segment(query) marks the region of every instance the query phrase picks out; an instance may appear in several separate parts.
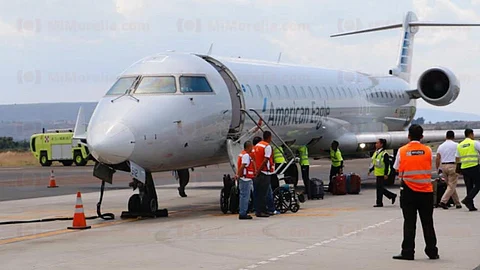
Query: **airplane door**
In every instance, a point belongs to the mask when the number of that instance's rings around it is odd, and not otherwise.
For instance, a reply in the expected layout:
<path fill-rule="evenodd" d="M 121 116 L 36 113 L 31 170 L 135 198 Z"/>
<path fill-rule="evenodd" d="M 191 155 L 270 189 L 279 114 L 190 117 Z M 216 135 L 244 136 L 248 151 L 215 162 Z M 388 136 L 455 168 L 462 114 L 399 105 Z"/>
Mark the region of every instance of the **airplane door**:
<path fill-rule="evenodd" d="M 205 60 L 211 64 L 219 73 L 222 77 L 226 84 L 231 98 L 232 114 L 232 118 L 229 131 L 229 137 L 236 137 L 240 135 L 242 131 L 245 117 L 241 110 L 244 109 L 244 98 L 241 86 L 231 71 L 224 65 L 220 62 L 208 56 L 201 56 Z"/>

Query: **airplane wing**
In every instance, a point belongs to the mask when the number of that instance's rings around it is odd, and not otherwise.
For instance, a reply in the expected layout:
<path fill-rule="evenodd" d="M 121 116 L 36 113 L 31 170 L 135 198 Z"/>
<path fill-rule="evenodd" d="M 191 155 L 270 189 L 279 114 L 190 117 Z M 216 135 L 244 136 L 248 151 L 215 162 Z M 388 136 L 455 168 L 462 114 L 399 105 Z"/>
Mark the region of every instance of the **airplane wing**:
<path fill-rule="evenodd" d="M 392 132 L 383 132 L 367 133 L 359 134 L 355 135 L 358 144 L 360 149 L 364 151 L 370 151 L 375 149 L 375 143 L 378 139 L 383 138 L 387 140 L 387 149 L 397 149 L 409 142 L 408 137 L 408 131 L 394 131 Z M 427 144 L 432 143 L 443 142 L 446 138 L 446 134 L 447 130 L 424 130 L 424 137 L 421 142 Z M 455 141 L 461 141 L 465 138 L 464 135 L 464 130 L 453 130 L 455 134 Z M 480 129 L 474 129 L 475 138 L 480 140 Z"/>

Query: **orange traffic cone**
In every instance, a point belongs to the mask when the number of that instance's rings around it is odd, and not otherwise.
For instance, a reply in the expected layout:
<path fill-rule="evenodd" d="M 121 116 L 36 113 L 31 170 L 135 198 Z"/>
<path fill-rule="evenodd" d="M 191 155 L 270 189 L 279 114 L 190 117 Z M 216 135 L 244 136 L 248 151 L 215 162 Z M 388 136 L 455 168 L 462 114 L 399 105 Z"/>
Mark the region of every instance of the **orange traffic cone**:
<path fill-rule="evenodd" d="M 58 186 L 56 184 L 55 177 L 53 169 L 51 172 L 50 181 L 48 188 L 57 188 Z"/>
<path fill-rule="evenodd" d="M 86 219 L 84 213 L 83 205 L 80 192 L 77 192 L 77 198 L 76 203 L 75 210 L 72 227 L 67 227 L 67 229 L 89 229 L 92 227 L 86 225 Z"/>

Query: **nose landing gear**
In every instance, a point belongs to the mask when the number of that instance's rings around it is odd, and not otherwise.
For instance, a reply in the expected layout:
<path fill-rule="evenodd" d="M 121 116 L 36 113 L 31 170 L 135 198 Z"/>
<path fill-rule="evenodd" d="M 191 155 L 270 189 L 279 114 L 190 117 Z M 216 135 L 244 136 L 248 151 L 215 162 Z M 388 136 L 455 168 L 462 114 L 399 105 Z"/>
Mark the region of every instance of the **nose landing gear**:
<path fill-rule="evenodd" d="M 157 195 L 155 187 L 152 176 L 151 172 L 146 172 L 146 179 L 145 184 L 134 178 L 132 182 L 128 185 L 135 191 L 138 187 L 139 193 L 131 196 L 128 202 L 128 211 L 122 212 L 121 217 L 123 219 L 127 218 L 150 217 L 154 218 L 157 217 L 168 217 L 168 209 L 158 209 L 158 204 Z"/>

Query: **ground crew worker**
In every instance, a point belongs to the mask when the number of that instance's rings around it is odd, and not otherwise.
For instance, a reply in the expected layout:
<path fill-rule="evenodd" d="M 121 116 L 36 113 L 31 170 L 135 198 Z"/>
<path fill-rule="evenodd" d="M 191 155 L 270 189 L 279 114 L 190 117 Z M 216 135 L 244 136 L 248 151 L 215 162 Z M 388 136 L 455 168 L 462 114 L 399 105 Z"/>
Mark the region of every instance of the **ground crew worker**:
<path fill-rule="evenodd" d="M 253 189 L 253 179 L 255 175 L 256 170 L 255 163 L 251 157 L 253 147 L 252 142 L 246 141 L 244 144 L 244 150 L 239 154 L 237 162 L 237 168 L 236 179 L 238 179 L 239 193 L 239 219 L 252 219 L 252 217 L 247 214 L 248 210 L 250 195 Z"/>
<path fill-rule="evenodd" d="M 308 199 L 312 199 L 309 197 L 311 197 L 309 191 L 310 184 L 309 175 L 309 164 L 308 153 L 308 149 L 306 145 L 304 145 L 300 147 L 299 146 L 298 151 L 300 159 L 300 163 L 302 178 L 305 187 L 304 194 L 307 194 Z"/>
<path fill-rule="evenodd" d="M 254 158 L 256 165 L 256 176 L 254 182 L 254 189 L 256 190 L 255 194 L 256 206 L 255 212 L 257 217 L 269 217 L 267 206 L 267 198 L 269 191 L 269 187 L 271 190 L 271 175 L 274 170 L 274 165 L 273 161 L 272 148 L 270 145 L 271 139 L 271 132 L 267 131 L 264 131 L 263 136 L 263 140 L 258 143 L 254 146 Z M 273 195 L 272 200 L 273 202 Z"/>
<path fill-rule="evenodd" d="M 404 219 L 402 249 L 401 254 L 392 257 L 393 259 L 408 260 L 414 260 L 416 224 L 418 211 L 422 225 L 426 246 L 424 251 L 430 259 L 439 259 L 436 236 L 434 228 L 433 217 L 433 186 L 431 182 L 432 158 L 432 152 L 431 148 L 419 142 L 423 137 L 423 128 L 419 125 L 410 125 L 408 137 L 410 142 L 399 149 L 394 166 L 401 178 L 400 204 Z"/>
<path fill-rule="evenodd" d="M 281 172 L 286 164 L 286 161 L 283 152 L 283 148 L 281 147 L 273 146 L 273 157 L 275 165 L 277 172 Z M 272 190 L 274 190 L 279 187 L 279 180 L 277 174 L 273 174 L 272 177 L 271 186 Z"/>
<path fill-rule="evenodd" d="M 187 168 L 188 169 L 183 169 L 175 171 L 176 175 L 176 179 L 178 176 L 179 184 L 178 191 L 180 196 L 183 197 L 187 197 L 187 194 L 185 193 L 185 189 L 187 185 L 189 182 L 190 175 L 189 173 L 189 169 Z"/>
<path fill-rule="evenodd" d="M 462 208 L 456 189 L 458 177 L 458 175 L 456 172 L 455 157 L 457 149 L 458 143 L 454 142 L 453 140 L 455 136 L 454 132 L 450 130 L 446 134 L 446 141 L 439 146 L 437 150 L 436 159 L 436 168 L 437 170 L 441 169 L 446 179 L 447 184 L 447 188 L 443 195 L 439 204 L 443 209 L 448 209 L 448 202 L 451 197 L 457 208 Z"/>
<path fill-rule="evenodd" d="M 458 144 L 457 149 L 456 155 L 456 159 L 457 163 L 461 163 L 461 172 L 464 177 L 464 181 L 467 189 L 467 196 L 460 202 L 465 204 L 469 211 L 476 211 L 473 200 L 478 193 L 480 189 L 480 177 L 479 164 L 480 142 L 474 140 L 474 134 L 472 129 L 466 129 L 464 133 L 466 138 L 465 140 Z"/>
<path fill-rule="evenodd" d="M 376 178 L 376 203 L 373 207 L 383 207 L 383 196 L 385 195 L 387 198 L 392 200 L 392 204 L 394 204 L 396 199 L 397 195 L 391 192 L 385 188 L 385 181 L 388 180 L 389 174 L 390 161 L 389 156 L 385 149 L 386 143 L 386 139 L 380 139 L 375 143 L 376 150 L 372 157 L 372 163 L 368 175 L 373 171 Z"/>
<path fill-rule="evenodd" d="M 331 165 L 329 180 L 329 184 L 328 191 L 332 193 L 332 181 L 333 177 L 339 174 L 343 173 L 343 167 L 344 167 L 342 154 L 339 148 L 339 142 L 335 140 L 334 140 L 331 145 L 330 153 Z"/>

